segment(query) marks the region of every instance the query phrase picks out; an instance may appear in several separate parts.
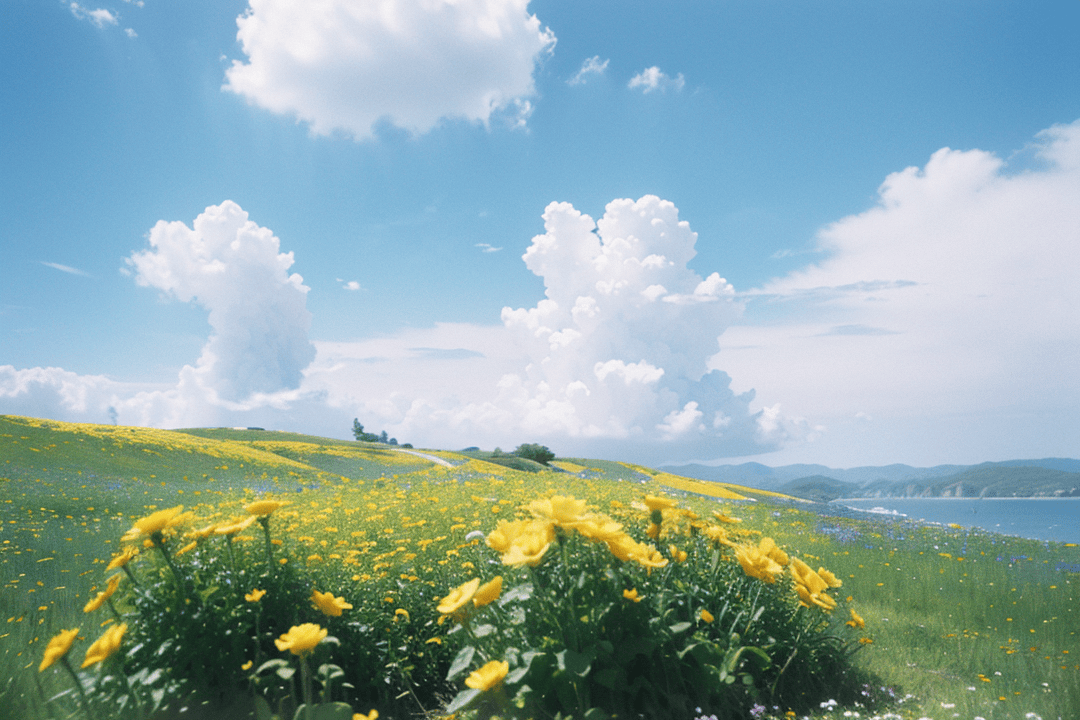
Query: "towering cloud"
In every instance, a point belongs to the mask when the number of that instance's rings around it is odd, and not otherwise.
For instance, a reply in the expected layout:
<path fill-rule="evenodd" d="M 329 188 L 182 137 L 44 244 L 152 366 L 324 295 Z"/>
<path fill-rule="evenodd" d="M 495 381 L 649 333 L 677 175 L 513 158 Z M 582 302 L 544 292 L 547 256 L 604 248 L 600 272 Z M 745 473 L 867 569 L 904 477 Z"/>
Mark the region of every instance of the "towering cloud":
<path fill-rule="evenodd" d="M 544 279 L 546 297 L 531 309 L 503 309 L 502 320 L 526 347 L 530 363 L 519 373 L 506 375 L 500 383 L 500 399 L 520 413 L 522 430 L 580 438 L 631 440 L 649 445 L 669 444 L 719 452 L 737 445 L 749 452 L 761 440 L 761 428 L 747 408 L 753 392 L 738 397 L 729 390 L 730 377 L 706 366 L 718 348 L 717 338 L 742 312 L 732 287 L 716 272 L 703 279 L 686 265 L 695 254 L 696 233 L 679 216 L 675 206 L 652 195 L 636 200 L 614 200 L 598 222 L 565 203 L 551 203 L 544 212 L 545 234 L 535 237 L 523 258 L 529 270 Z"/>
<path fill-rule="evenodd" d="M 503 326 L 467 329 L 440 326 L 421 338 L 414 330 L 395 342 L 389 339 L 353 344 L 323 344 L 304 387 L 326 391 L 329 398 L 353 397 L 359 412 L 400 438 L 442 445 L 476 444 L 513 446 L 522 442 L 543 441 L 562 453 L 605 454 L 626 458 L 703 457 L 754 453 L 774 447 L 792 429 L 776 411 L 754 413 L 748 408 L 754 392 L 734 394 L 727 374 L 707 366 L 718 351 L 718 337 L 742 312 L 732 287 L 717 272 L 703 278 L 688 267 L 697 237 L 672 203 L 650 195 L 637 200 L 614 200 L 598 222 L 566 203 L 551 203 L 544 212 L 545 233 L 535 237 L 522 260 L 546 284 L 545 297 L 532 307 L 502 309 Z M 436 356 L 430 348 L 447 348 Z"/>
<path fill-rule="evenodd" d="M 191 375 L 191 380 L 212 393 L 211 401 L 242 402 L 254 395 L 298 388 L 302 371 L 316 355 L 308 336 L 312 316 L 306 308 L 306 288 L 300 275 L 287 273 L 293 262 L 293 253 L 279 253 L 279 241 L 270 230 L 256 225 L 238 205 L 228 200 L 220 205 L 206 208 L 189 229 L 184 223 L 159 221 L 149 233 L 150 249 L 135 253 L 126 261 L 135 271 L 136 283 L 158 289 L 184 302 L 195 302 L 209 311 L 209 321 L 213 331 Z"/>
<path fill-rule="evenodd" d="M 531 109 L 527 98 L 534 93 L 532 74 L 536 62 L 555 45 L 555 36 L 527 11 L 527 0 L 378 0 L 360 3 L 347 0 L 251 0 L 248 11 L 237 19 L 238 38 L 248 61 L 235 61 L 227 73 L 226 88 L 271 111 L 294 115 L 319 135 L 338 130 L 362 139 L 371 136 L 373 125 L 382 119 L 413 132 L 425 133 L 446 117 L 487 123 L 495 111 L 505 107 L 523 119 Z"/>

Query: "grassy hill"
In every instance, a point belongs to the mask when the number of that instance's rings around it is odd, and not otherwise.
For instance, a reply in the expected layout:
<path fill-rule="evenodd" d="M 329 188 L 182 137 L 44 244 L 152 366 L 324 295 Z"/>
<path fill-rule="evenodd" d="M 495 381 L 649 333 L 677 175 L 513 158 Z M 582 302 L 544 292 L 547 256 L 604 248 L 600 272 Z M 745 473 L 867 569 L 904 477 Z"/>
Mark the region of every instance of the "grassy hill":
<path fill-rule="evenodd" d="M 836 598 L 846 597 L 866 620 L 866 644 L 860 646 L 858 665 L 881 676 L 898 700 L 893 718 L 945 717 L 941 708 L 990 720 L 1023 717 L 1030 711 L 1045 717 L 1067 717 L 1080 703 L 1077 582 L 1080 550 L 1074 546 L 1006 538 L 978 530 L 921 526 L 896 518 L 852 519 L 817 515 L 812 505 L 787 495 L 735 483 L 704 481 L 633 464 L 585 458 L 562 458 L 533 473 L 491 463 L 483 454 L 417 449 L 415 454 L 381 445 L 258 430 L 196 429 L 177 431 L 65 423 L 0 415 L 0 618 L 0 705 L 31 720 L 49 716 L 43 699 L 69 689 L 58 675 L 35 673 L 45 642 L 61 628 L 81 626 L 91 638 L 101 630 L 84 616 L 83 606 L 102 583 L 104 567 L 135 518 L 182 503 L 204 522 L 229 519 L 255 496 L 272 496 L 290 501 L 281 518 L 284 544 L 273 552 L 340 584 L 329 586 L 379 622 L 425 654 L 423 662 L 450 662 L 429 640 L 436 632 L 433 601 L 475 573 L 506 572 L 470 534 L 490 531 L 500 518 L 510 518 L 527 499 L 561 492 L 583 498 L 641 532 L 649 515 L 640 501 L 645 494 L 665 495 L 707 519 L 715 509 L 744 521 L 729 527 L 739 542 L 768 535 L 789 552 L 833 570 L 844 583 Z M 832 478 L 818 477 L 790 487 L 809 495 L 843 489 Z M 808 714 L 817 720 L 836 720 L 848 710 L 828 708 Z M 654 572 L 641 582 L 660 582 L 664 572 Z M 875 716 L 864 707 L 851 707 L 863 717 Z M 258 536 L 248 547 L 262 551 Z M 783 708 L 766 717 L 785 717 Z"/>

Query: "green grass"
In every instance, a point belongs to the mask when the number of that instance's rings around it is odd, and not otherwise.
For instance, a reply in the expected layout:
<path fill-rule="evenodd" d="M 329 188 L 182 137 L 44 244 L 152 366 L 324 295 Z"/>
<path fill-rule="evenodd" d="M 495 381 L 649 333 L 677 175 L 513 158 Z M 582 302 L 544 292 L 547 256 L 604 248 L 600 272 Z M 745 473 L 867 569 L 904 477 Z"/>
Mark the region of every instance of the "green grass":
<path fill-rule="evenodd" d="M 262 491 L 294 496 L 319 519 L 307 540 L 290 541 L 295 556 L 329 555 L 353 527 L 374 545 L 362 558 L 374 593 L 404 601 L 406 590 L 370 569 L 402 539 L 435 535 L 432 523 L 417 526 L 420 505 L 446 494 L 438 533 L 460 544 L 469 529 L 489 529 L 522 493 L 564 492 L 621 503 L 663 489 L 653 475 L 601 460 L 575 459 L 583 473 L 521 473 L 483 466 L 454 453 L 438 453 L 458 466 L 450 470 L 377 445 L 256 431 L 204 430 L 183 433 L 63 424 L 0 416 L 0 704 L 12 717 L 45 718 L 59 706 L 43 700 L 71 688 L 62 674 L 35 672 L 45 643 L 62 628 L 80 626 L 91 640 L 101 629 L 82 614 L 82 606 L 104 579 L 101 570 L 134 518 L 181 502 L 204 513 L 222 512 Z M 853 596 L 852 604 L 867 622 L 866 636 L 874 641 L 861 647 L 855 661 L 902 700 L 890 709 L 904 718 L 1022 718 L 1029 712 L 1045 719 L 1075 717 L 1080 706 L 1080 642 L 1077 637 L 1080 549 L 1058 543 L 1043 543 L 954 528 L 924 527 L 892 519 L 861 520 L 819 516 L 805 505 L 760 498 L 756 503 L 717 501 L 686 493 L 684 503 L 704 514 L 717 506 L 844 579 L 837 596 Z M 430 560 L 430 586 L 408 589 L 422 605 L 463 579 L 463 562 L 481 562 L 473 549 L 465 548 L 446 565 Z M 813 718 L 841 718 L 846 708 L 822 708 Z M 347 587 L 353 569 L 326 570 Z M 377 533 L 381 526 L 395 529 L 392 542 Z M 787 708 L 765 709 L 779 718 Z M 864 707 L 846 710 L 873 717 Z"/>

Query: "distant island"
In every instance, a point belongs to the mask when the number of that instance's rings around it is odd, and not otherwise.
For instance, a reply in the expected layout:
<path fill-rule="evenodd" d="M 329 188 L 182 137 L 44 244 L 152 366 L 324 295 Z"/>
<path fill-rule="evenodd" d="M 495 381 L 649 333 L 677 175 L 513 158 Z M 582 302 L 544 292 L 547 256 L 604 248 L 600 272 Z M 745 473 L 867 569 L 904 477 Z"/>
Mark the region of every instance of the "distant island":
<path fill-rule="evenodd" d="M 1080 459 L 1048 458 L 1037 460 L 1014 460 L 967 465 L 942 465 L 926 468 L 895 464 L 885 466 L 836 469 L 814 464 L 798 464 L 774 467 L 752 462 L 735 465 L 710 466 L 694 464 L 664 467 L 665 471 L 702 480 L 740 484 L 825 503 L 840 498 L 1059 498 L 1080 497 Z"/>

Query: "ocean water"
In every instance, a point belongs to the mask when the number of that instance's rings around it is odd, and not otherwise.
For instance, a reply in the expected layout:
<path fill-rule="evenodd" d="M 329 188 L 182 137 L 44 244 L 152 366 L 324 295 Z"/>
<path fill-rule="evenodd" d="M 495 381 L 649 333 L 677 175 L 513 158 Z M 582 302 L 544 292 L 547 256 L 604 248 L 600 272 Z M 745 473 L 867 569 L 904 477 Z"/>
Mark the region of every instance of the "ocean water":
<path fill-rule="evenodd" d="M 872 498 L 868 499 L 840 499 L 833 502 L 859 511 L 881 513 L 910 519 L 942 524 L 954 523 L 966 527 L 978 527 L 988 531 L 1020 537 L 1063 542 L 1080 543 L 1080 498 L 1026 499 L 1000 498 Z"/>

